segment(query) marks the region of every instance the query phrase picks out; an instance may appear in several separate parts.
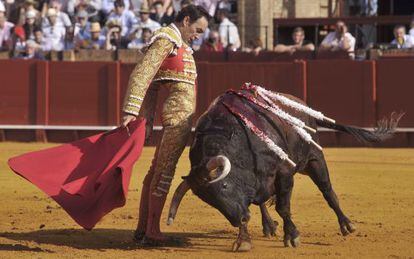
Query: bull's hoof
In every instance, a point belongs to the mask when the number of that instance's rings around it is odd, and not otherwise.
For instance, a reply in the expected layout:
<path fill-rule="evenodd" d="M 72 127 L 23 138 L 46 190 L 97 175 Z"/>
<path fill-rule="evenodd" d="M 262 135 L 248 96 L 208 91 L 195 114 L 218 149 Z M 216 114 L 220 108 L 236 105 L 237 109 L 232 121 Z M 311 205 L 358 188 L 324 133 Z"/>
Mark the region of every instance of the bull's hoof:
<path fill-rule="evenodd" d="M 298 235 L 297 237 L 289 239 L 284 238 L 284 246 L 287 247 L 299 247 L 300 245 L 300 238 Z"/>
<path fill-rule="evenodd" d="M 356 227 L 348 220 L 348 221 L 342 223 L 340 227 L 341 232 L 343 236 L 347 236 L 347 235 L 356 231 Z"/>
<path fill-rule="evenodd" d="M 252 245 L 250 241 L 242 241 L 236 240 L 233 244 L 232 251 L 235 252 L 246 252 L 251 250 L 252 249 Z"/>
<path fill-rule="evenodd" d="M 271 221 L 264 225 L 263 228 L 263 233 L 265 237 L 269 238 L 274 237 L 276 236 L 276 232 L 278 224 L 278 222 L 276 221 Z"/>

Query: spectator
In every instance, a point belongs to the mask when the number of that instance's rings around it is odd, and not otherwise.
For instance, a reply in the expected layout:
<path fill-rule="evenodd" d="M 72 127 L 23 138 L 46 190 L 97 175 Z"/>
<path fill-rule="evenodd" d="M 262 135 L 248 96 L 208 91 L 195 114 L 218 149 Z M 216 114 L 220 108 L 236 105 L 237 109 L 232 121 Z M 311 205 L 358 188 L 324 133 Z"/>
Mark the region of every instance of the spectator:
<path fill-rule="evenodd" d="M 26 47 L 25 44 L 26 41 L 25 36 L 24 30 L 22 26 L 14 26 L 12 30 L 11 39 L 13 52 L 13 56 L 17 56 L 22 52 L 24 52 Z"/>
<path fill-rule="evenodd" d="M 378 4 L 378 0 L 359 0 L 361 8 L 361 15 L 366 16 L 377 16 Z"/>
<path fill-rule="evenodd" d="M 206 10 L 207 10 L 210 15 L 211 16 L 213 17 L 216 11 L 217 3 L 220 1 L 218 0 L 194 0 L 193 3 L 195 5 L 201 6 L 202 7 Z"/>
<path fill-rule="evenodd" d="M 44 52 L 50 51 L 51 49 L 51 43 L 48 41 L 43 37 L 43 33 L 41 29 L 40 28 L 36 28 L 34 31 L 35 41 L 40 47 L 40 50 Z"/>
<path fill-rule="evenodd" d="M 274 51 L 277 52 L 282 53 L 287 52 L 292 54 L 296 51 L 312 51 L 316 48 L 312 42 L 305 40 L 305 33 L 302 27 L 297 27 L 293 30 L 292 37 L 292 42 L 289 43 L 285 45 L 283 44 L 279 44 L 275 46 Z"/>
<path fill-rule="evenodd" d="M 33 40 L 28 40 L 25 45 L 25 51 L 19 54 L 16 58 L 25 59 L 35 59 L 44 60 L 45 58 L 43 54 L 42 54 L 40 50 L 41 50 L 40 45 L 38 44 Z"/>
<path fill-rule="evenodd" d="M 72 26 L 72 23 L 67 13 L 61 11 L 62 5 L 60 2 L 60 0 L 51 0 L 49 6 L 50 7 L 48 11 L 52 8 L 56 10 L 56 23 L 60 26 L 66 28 Z M 43 23 L 42 26 L 48 26 L 49 24 L 49 19 L 47 18 L 48 19 L 43 19 Z"/>
<path fill-rule="evenodd" d="M 151 19 L 150 18 L 150 12 L 148 8 L 144 6 L 143 5 L 140 11 L 140 19 L 136 25 L 134 26 L 134 30 L 138 31 L 137 32 L 137 37 L 140 38 L 142 33 L 142 29 L 144 28 L 148 28 L 153 32 L 162 27 L 161 26 L 161 25 Z"/>
<path fill-rule="evenodd" d="M 132 8 L 129 9 L 135 13 L 138 13 L 145 1 L 146 4 L 146 0 L 130 0 L 131 5 L 132 3 Z"/>
<path fill-rule="evenodd" d="M 58 23 L 58 14 L 55 8 L 49 8 L 47 12 L 47 21 L 48 19 L 47 25 L 43 26 L 42 27 L 43 35 L 45 39 L 51 43 L 51 50 L 58 51 L 62 51 L 64 48 L 64 42 L 66 33 L 66 29 L 63 27 L 61 23 Z"/>
<path fill-rule="evenodd" d="M 226 10 L 226 11 L 230 13 L 231 11 L 232 13 L 232 3 L 228 0 L 220 0 L 217 5 L 218 9 Z"/>
<path fill-rule="evenodd" d="M 79 47 L 83 49 L 105 49 L 105 46 L 106 40 L 105 36 L 101 34 L 101 28 L 99 23 L 97 22 L 92 22 L 90 26 L 90 32 L 91 38 L 88 40 L 83 41 L 83 42 Z"/>
<path fill-rule="evenodd" d="M 150 18 L 154 21 L 158 23 L 162 26 L 167 26 L 171 23 L 173 22 L 174 18 L 172 14 L 166 14 L 168 13 L 164 10 L 163 3 L 162 1 L 156 1 L 155 3 L 154 1 L 153 8 L 155 9 L 155 13 L 150 14 Z"/>
<path fill-rule="evenodd" d="M 12 29 L 15 25 L 12 23 L 7 21 L 7 17 L 5 15 L 6 10 L 2 2 L 0 2 L 0 50 L 9 50 L 11 47 L 12 42 L 11 39 L 11 35 Z"/>
<path fill-rule="evenodd" d="M 223 44 L 220 41 L 220 36 L 217 30 L 211 30 L 208 38 L 203 44 L 200 49 L 200 50 L 204 51 L 213 52 L 223 52 L 224 50 Z"/>
<path fill-rule="evenodd" d="M 409 32 L 409 36 L 410 35 L 413 42 L 414 42 L 414 15 L 411 21 L 411 26 L 410 26 L 411 28 Z"/>
<path fill-rule="evenodd" d="M 414 43 L 410 35 L 406 35 L 406 29 L 404 25 L 398 25 L 394 27 L 394 35 L 395 39 L 391 42 L 391 44 L 395 44 L 399 49 L 405 49 L 412 48 L 414 47 Z"/>
<path fill-rule="evenodd" d="M 114 4 L 117 1 L 111 0 L 102 0 L 102 12 L 107 16 L 113 11 L 115 7 Z M 124 5 L 124 9 L 129 10 L 130 10 L 130 0 L 123 0 Z"/>
<path fill-rule="evenodd" d="M 19 24 L 23 24 L 25 21 L 26 17 L 26 13 L 30 11 L 35 13 L 36 21 L 37 22 L 39 22 L 41 19 L 41 15 L 37 8 L 38 3 L 34 0 L 25 0 L 24 2 L 23 9 L 20 13 Z"/>
<path fill-rule="evenodd" d="M 234 51 L 241 47 L 240 39 L 238 29 L 236 25 L 228 19 L 228 11 L 225 9 L 219 9 L 217 15 L 218 19 L 220 22 L 219 29 L 220 39 L 224 47 Z"/>
<path fill-rule="evenodd" d="M 107 23 L 107 27 L 108 29 L 106 37 L 105 49 L 108 50 L 115 50 L 120 49 L 123 47 L 122 40 L 121 36 L 122 26 L 117 20 L 112 20 Z"/>
<path fill-rule="evenodd" d="M 355 38 L 348 32 L 348 28 L 346 25 L 343 21 L 338 21 L 335 26 L 335 30 L 334 32 L 330 32 L 324 39 L 321 44 L 320 49 L 323 50 L 328 50 L 332 51 L 343 50 L 348 52 L 350 56 L 350 57 L 354 57 L 355 44 L 356 42 Z"/>
<path fill-rule="evenodd" d="M 64 42 L 64 50 L 73 50 L 75 48 L 74 37 L 74 28 L 71 26 L 66 28 L 66 32 Z"/>
<path fill-rule="evenodd" d="M 142 31 L 142 33 L 141 38 L 136 38 L 129 43 L 128 45 L 128 49 L 138 49 L 140 50 L 144 48 L 150 41 L 152 34 L 151 30 L 148 28 L 144 28 Z"/>
<path fill-rule="evenodd" d="M 246 52 L 254 54 L 255 56 L 259 55 L 259 54 L 263 49 L 263 43 L 260 38 L 257 38 L 253 40 L 250 40 L 247 48 L 243 49 L 244 52 Z"/>
<path fill-rule="evenodd" d="M 25 32 L 25 36 L 26 40 L 34 40 L 35 36 L 34 35 L 34 30 L 38 28 L 38 26 L 39 25 L 35 24 L 36 14 L 33 10 L 29 10 L 31 11 L 26 12 L 26 20 L 23 26 Z"/>
<path fill-rule="evenodd" d="M 125 5 L 123 0 L 115 0 L 114 5 L 114 10 L 110 15 L 108 18 L 108 22 L 111 22 L 116 21 L 116 23 L 120 24 L 122 28 L 121 35 L 123 37 L 128 37 L 131 33 L 133 26 L 137 24 L 137 20 L 135 16 L 132 12 L 133 11 L 127 10 L 125 9 Z"/>
<path fill-rule="evenodd" d="M 74 38 L 75 46 L 79 46 L 83 44 L 84 41 L 88 41 L 91 37 L 90 32 L 90 24 L 88 21 L 88 14 L 85 10 L 81 9 L 77 14 L 76 17 L 76 21 L 74 31 Z"/>

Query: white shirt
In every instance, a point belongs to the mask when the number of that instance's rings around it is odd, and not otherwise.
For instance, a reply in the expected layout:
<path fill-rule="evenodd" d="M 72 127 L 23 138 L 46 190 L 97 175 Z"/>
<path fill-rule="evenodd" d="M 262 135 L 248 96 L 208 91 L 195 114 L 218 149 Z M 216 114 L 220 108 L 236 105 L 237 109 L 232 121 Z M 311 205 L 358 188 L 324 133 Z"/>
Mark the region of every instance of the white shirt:
<path fill-rule="evenodd" d="M 66 31 L 65 28 L 60 25 L 59 26 L 57 23 L 53 26 L 49 26 L 42 28 L 43 32 L 44 39 L 50 42 L 51 48 L 51 50 L 58 51 L 62 51 L 64 48 L 64 43 L 65 35 Z"/>
<path fill-rule="evenodd" d="M 409 35 L 411 36 L 413 43 L 414 41 L 414 28 L 412 28 L 411 30 L 410 28 Z"/>
<path fill-rule="evenodd" d="M 227 18 L 224 18 L 222 22 L 220 23 L 219 27 L 219 31 L 220 39 L 223 45 L 223 47 L 227 47 L 227 45 L 232 44 L 235 49 L 239 48 L 241 44 L 237 26 Z"/>
<path fill-rule="evenodd" d="M 90 31 L 90 24 L 91 23 L 87 22 L 85 27 L 83 29 L 79 23 L 76 23 L 75 26 L 74 31 L 74 35 L 75 41 L 81 41 L 90 39 L 91 36 Z"/>
<path fill-rule="evenodd" d="M 14 24 L 10 22 L 7 21 L 6 20 L 3 28 L 0 28 L 0 47 L 4 47 L 3 46 L 4 41 L 6 41 L 10 39 L 10 35 L 11 35 L 10 31 L 14 26 Z"/>
<path fill-rule="evenodd" d="M 321 45 L 325 45 L 333 47 L 337 47 L 343 49 L 344 49 L 344 39 L 347 39 L 350 45 L 350 48 L 346 51 L 350 52 L 354 52 L 355 49 L 356 39 L 348 32 L 345 33 L 344 37 L 343 37 L 339 39 L 336 36 L 336 32 L 330 32 L 323 40 L 321 44 Z"/>
<path fill-rule="evenodd" d="M 138 30 L 136 37 L 139 38 L 141 38 L 143 28 L 147 28 L 151 30 L 152 33 L 162 27 L 161 26 L 158 22 L 157 22 L 149 18 L 148 19 L 146 22 L 138 21 L 138 23 L 137 24 L 133 26 L 133 30 Z"/>
<path fill-rule="evenodd" d="M 60 25 L 58 26 L 67 27 L 72 26 L 72 23 L 68 15 L 68 14 L 59 11 L 57 14 L 57 17 L 56 24 Z M 42 21 L 42 27 L 46 27 L 50 25 L 49 19 L 46 17 L 44 17 Z"/>
<path fill-rule="evenodd" d="M 397 45 L 398 48 L 401 49 L 413 48 L 414 46 L 414 42 L 413 38 L 409 35 L 404 35 L 404 40 L 403 44 L 399 44 L 397 40 L 395 39 L 390 43 L 393 44 Z"/>
<path fill-rule="evenodd" d="M 115 0 L 102 0 L 102 10 L 105 14 L 109 14 L 114 8 L 114 4 Z M 130 2 L 129 0 L 124 0 L 125 10 L 129 10 Z"/>
<path fill-rule="evenodd" d="M 130 49 L 141 49 L 145 47 L 146 45 L 141 38 L 136 38 L 138 39 L 135 39 L 128 44 L 127 48 Z"/>
<path fill-rule="evenodd" d="M 113 20 L 117 20 L 122 26 L 121 36 L 124 37 L 129 35 L 132 29 L 138 22 L 136 17 L 133 13 L 133 12 L 128 10 L 124 10 L 121 15 L 119 15 L 115 13 L 114 12 L 109 15 L 108 20 L 109 21 Z"/>
<path fill-rule="evenodd" d="M 201 6 L 206 10 L 208 11 L 209 15 L 213 17 L 215 13 L 217 5 L 217 4 L 219 0 L 194 0 L 193 3 L 195 5 Z"/>

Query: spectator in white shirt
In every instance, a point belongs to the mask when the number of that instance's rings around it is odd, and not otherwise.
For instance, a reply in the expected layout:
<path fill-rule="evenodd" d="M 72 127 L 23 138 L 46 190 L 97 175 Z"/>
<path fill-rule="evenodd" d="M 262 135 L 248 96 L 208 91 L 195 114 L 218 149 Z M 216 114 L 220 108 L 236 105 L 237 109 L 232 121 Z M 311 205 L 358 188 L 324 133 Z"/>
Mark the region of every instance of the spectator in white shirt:
<path fill-rule="evenodd" d="M 51 42 L 51 50 L 58 51 L 62 51 L 64 48 L 64 43 L 66 32 L 65 28 L 60 24 L 58 22 L 57 11 L 53 8 L 49 8 L 47 12 L 48 25 L 44 27 L 42 25 L 42 29 L 43 33 L 45 39 Z"/>
<path fill-rule="evenodd" d="M 402 49 L 414 48 L 414 43 L 410 35 L 406 35 L 406 29 L 404 25 L 396 25 L 394 29 L 394 35 L 395 39 L 390 43 L 397 45 L 397 48 Z"/>
<path fill-rule="evenodd" d="M 83 44 L 82 43 L 83 41 L 88 40 L 89 40 L 91 36 L 90 33 L 90 24 L 88 21 L 88 13 L 84 10 L 81 9 L 77 14 L 76 16 L 76 20 L 74 32 L 74 37 L 75 45 Z"/>
<path fill-rule="evenodd" d="M 218 0 L 194 0 L 193 3 L 195 5 L 201 6 L 202 7 L 206 10 L 208 11 L 209 15 L 213 17 L 216 11 L 217 3 L 220 1 Z"/>
<path fill-rule="evenodd" d="M 114 8 L 114 4 L 116 0 L 102 0 L 102 10 L 105 15 L 109 15 L 113 10 Z M 123 0 L 125 9 L 128 10 L 130 10 L 130 0 Z"/>
<path fill-rule="evenodd" d="M 236 25 L 228 19 L 228 11 L 225 9 L 219 9 L 217 15 L 218 18 L 220 22 L 219 29 L 220 39 L 224 47 L 234 51 L 240 48 L 241 44 L 238 29 Z"/>
<path fill-rule="evenodd" d="M 151 19 L 150 18 L 150 11 L 147 6 L 142 6 L 140 12 L 140 19 L 138 22 L 134 27 L 134 32 L 135 30 L 137 34 L 136 34 L 138 38 L 140 38 L 142 33 L 142 29 L 144 28 L 148 28 L 153 32 L 162 27 L 161 26 L 161 25 Z"/>
<path fill-rule="evenodd" d="M 7 17 L 5 15 L 6 10 L 2 2 L 0 2 L 0 50 L 8 50 L 11 46 L 11 30 L 14 26 L 14 24 L 10 22 L 7 21 Z"/>
<path fill-rule="evenodd" d="M 151 30 L 148 28 L 144 28 L 142 31 L 142 33 L 141 38 L 136 38 L 129 43 L 128 45 L 128 49 L 136 49 L 140 50 L 144 48 L 150 41 L 152 34 Z"/>
<path fill-rule="evenodd" d="M 332 51 L 343 50 L 348 52 L 350 56 L 350 57 L 354 57 L 354 53 L 356 40 L 348 31 L 348 27 L 346 25 L 343 21 L 338 21 L 335 27 L 335 31 L 331 32 L 325 37 L 320 46 L 321 51 L 322 50 L 328 50 Z"/>
<path fill-rule="evenodd" d="M 60 11 L 62 6 L 62 4 L 58 1 L 60 0 L 51 0 L 50 4 L 49 4 L 51 9 L 52 8 L 56 10 L 56 18 L 57 16 L 56 23 L 60 26 L 66 28 L 72 26 L 72 23 L 67 13 Z M 45 27 L 49 25 L 49 19 L 47 18 L 45 19 L 43 19 L 42 26 L 42 27 L 45 26 Z"/>
<path fill-rule="evenodd" d="M 116 0 L 114 4 L 114 10 L 110 15 L 107 20 L 110 22 L 114 20 L 116 20 L 122 27 L 121 36 L 124 37 L 128 37 L 134 25 L 136 25 L 138 21 L 132 11 L 125 9 L 125 5 L 123 0 Z"/>
<path fill-rule="evenodd" d="M 39 28 L 34 30 L 35 41 L 38 45 L 39 44 L 41 50 L 45 52 L 51 50 L 51 42 L 47 40 L 43 37 L 43 33 L 41 29 Z"/>

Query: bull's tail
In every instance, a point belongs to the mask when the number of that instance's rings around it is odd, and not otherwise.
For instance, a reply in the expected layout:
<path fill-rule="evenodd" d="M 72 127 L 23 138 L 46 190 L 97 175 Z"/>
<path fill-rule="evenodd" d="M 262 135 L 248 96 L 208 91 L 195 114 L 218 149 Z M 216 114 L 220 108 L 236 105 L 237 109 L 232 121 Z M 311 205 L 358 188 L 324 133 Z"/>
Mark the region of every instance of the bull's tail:
<path fill-rule="evenodd" d="M 405 113 L 398 113 L 394 112 L 387 118 L 385 118 L 377 122 L 377 127 L 372 131 L 352 126 L 344 125 L 339 124 L 326 121 L 317 120 L 317 125 L 321 127 L 336 130 L 347 133 L 353 136 L 358 140 L 364 144 L 377 143 L 381 142 L 393 136 L 400 120 Z"/>

